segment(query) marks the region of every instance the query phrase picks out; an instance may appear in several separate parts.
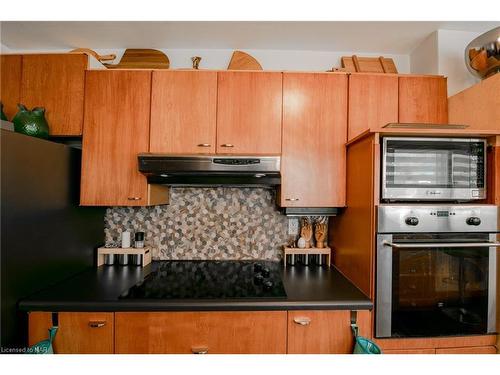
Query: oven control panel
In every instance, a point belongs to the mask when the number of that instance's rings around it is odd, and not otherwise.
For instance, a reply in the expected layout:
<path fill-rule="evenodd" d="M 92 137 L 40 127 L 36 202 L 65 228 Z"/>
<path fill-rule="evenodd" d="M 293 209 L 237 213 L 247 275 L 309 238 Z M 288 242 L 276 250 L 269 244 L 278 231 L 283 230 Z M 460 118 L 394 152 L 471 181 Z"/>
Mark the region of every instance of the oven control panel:
<path fill-rule="evenodd" d="M 500 214 L 500 207 L 492 205 L 422 205 L 380 205 L 378 208 L 378 233 L 445 232 L 500 232 L 499 222 Z"/>

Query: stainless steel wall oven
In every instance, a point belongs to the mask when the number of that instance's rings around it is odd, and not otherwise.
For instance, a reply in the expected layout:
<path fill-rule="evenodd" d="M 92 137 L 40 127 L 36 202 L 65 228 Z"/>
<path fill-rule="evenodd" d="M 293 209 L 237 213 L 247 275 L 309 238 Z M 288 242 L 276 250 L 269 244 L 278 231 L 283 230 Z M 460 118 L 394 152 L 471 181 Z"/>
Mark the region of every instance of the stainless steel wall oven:
<path fill-rule="evenodd" d="M 496 333 L 496 266 L 500 210 L 498 206 L 486 205 L 417 205 L 380 205 L 378 211 L 376 303 L 376 337 L 425 337 Z"/>

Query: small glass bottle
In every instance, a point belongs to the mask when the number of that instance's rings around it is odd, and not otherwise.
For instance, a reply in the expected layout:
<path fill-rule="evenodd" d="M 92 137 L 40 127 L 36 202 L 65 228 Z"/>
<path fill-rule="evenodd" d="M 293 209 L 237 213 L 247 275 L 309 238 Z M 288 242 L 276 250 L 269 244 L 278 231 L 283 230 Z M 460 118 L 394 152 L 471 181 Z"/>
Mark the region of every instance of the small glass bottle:
<path fill-rule="evenodd" d="M 135 235 L 135 244 L 134 242 L 135 248 L 144 248 L 144 232 L 136 232 Z"/>

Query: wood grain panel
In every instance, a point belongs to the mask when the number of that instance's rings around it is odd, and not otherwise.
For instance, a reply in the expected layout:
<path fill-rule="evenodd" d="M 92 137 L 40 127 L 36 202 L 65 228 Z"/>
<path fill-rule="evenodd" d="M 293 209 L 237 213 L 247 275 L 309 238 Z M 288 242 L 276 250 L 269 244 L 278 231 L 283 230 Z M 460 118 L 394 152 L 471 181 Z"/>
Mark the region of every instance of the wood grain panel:
<path fill-rule="evenodd" d="M 2 109 L 10 122 L 18 110 L 17 105 L 20 101 L 21 74 L 22 66 L 22 55 L 0 55 L 0 99 L 4 106 Z"/>
<path fill-rule="evenodd" d="M 494 148 L 494 167 L 495 165 L 494 174 L 494 198 L 494 204 L 499 205 L 500 205 L 500 143 L 498 143 Z"/>
<path fill-rule="evenodd" d="M 224 154 L 280 154 L 281 150 L 282 86 L 282 74 L 277 72 L 238 72 L 218 72 L 217 129 L 217 153 Z M 231 145 L 234 147 L 227 147 L 223 145 Z"/>
<path fill-rule="evenodd" d="M 204 348 L 210 353 L 219 354 L 286 353 L 286 311 L 275 311 L 273 312 L 160 312 L 140 313 L 130 312 L 116 313 L 116 327 L 115 344 L 117 353 L 192 353 L 193 349 Z"/>
<path fill-rule="evenodd" d="M 114 313 L 89 312 L 62 312 L 58 314 L 58 330 L 53 345 L 55 354 L 112 354 L 114 350 L 113 338 L 114 338 Z M 32 345 L 37 342 L 48 338 L 48 328 L 52 327 L 51 317 L 51 313 L 45 312 L 35 312 L 29 314 L 29 344 Z M 104 323 L 103 327 L 91 327 L 90 322 L 95 322 Z"/>
<path fill-rule="evenodd" d="M 302 311 L 288 311 L 288 354 L 345 354 L 352 353 L 354 342 L 353 336 L 350 325 L 350 318 L 351 314 L 349 310 L 306 310 Z M 358 312 L 358 317 L 357 321 L 360 329 L 359 334 L 365 337 L 369 337 L 370 312 Z M 297 322 L 304 319 L 310 320 L 307 325 L 302 325 Z"/>
<path fill-rule="evenodd" d="M 334 262 L 338 269 L 369 297 L 373 300 L 374 296 L 374 276 L 375 242 L 375 198 L 378 194 L 378 187 L 375 181 L 378 159 L 378 146 L 374 134 L 349 145 L 347 149 L 347 192 L 346 203 L 347 207 L 341 215 L 331 218 L 329 229 L 329 244 L 334 250 Z"/>
<path fill-rule="evenodd" d="M 32 55 L 23 55 L 22 66 L 22 79 L 20 101 L 29 108 L 40 106 L 46 109 L 46 116 L 49 126 L 50 136 L 78 136 L 82 134 L 84 103 L 85 70 L 88 64 L 88 57 L 84 54 L 34 54 Z"/>
<path fill-rule="evenodd" d="M 216 115 L 217 93 L 217 72 L 211 71 L 154 71 L 152 78 L 151 117 L 150 144 L 150 152 L 163 153 L 182 154 L 215 153 L 216 143 Z"/>
<path fill-rule="evenodd" d="M 148 191 L 146 178 L 138 170 L 137 153 L 148 152 L 149 146 L 149 128 L 151 77 L 151 71 L 138 71 L 114 70 L 112 71 L 88 71 L 86 79 L 85 122 L 83 137 L 81 194 L 80 205 L 107 206 L 143 206 L 148 204 Z"/>
<path fill-rule="evenodd" d="M 418 76 L 399 76 L 399 123 L 421 123 L 444 124 L 448 124 L 447 97 L 447 82 L 445 77 L 438 76 L 434 77 L 430 76 L 426 77 Z"/>
<path fill-rule="evenodd" d="M 436 349 L 436 354 L 497 354 L 497 350 L 495 346 L 483 346 L 481 347 L 472 347 L 450 348 L 446 348 Z"/>
<path fill-rule="evenodd" d="M 282 180 L 279 204 L 283 207 L 340 207 L 345 206 L 345 145 L 347 138 L 347 74 L 317 74 L 283 73 L 283 146 L 281 164 Z"/>
<path fill-rule="evenodd" d="M 400 349 L 398 350 L 385 350 L 384 349 L 383 354 L 436 354 L 436 350 L 434 349 Z"/>
<path fill-rule="evenodd" d="M 424 338 L 380 339 L 375 339 L 375 342 L 381 347 L 383 351 L 388 350 L 415 349 L 428 349 L 447 348 L 468 347 L 491 346 L 495 345 L 496 341 L 496 335 L 491 335 L 470 336 L 450 337 L 438 337 Z"/>
<path fill-rule="evenodd" d="M 496 130 L 500 129 L 500 75 L 497 74 L 486 79 L 471 87 L 448 98 L 449 124 L 463 124 L 468 125 L 470 129 L 492 130 Z"/>
<path fill-rule="evenodd" d="M 348 139 L 351 140 L 356 136 L 369 129 L 375 130 L 389 123 L 398 123 L 398 75 L 374 74 L 351 74 L 349 77 L 349 108 Z"/>

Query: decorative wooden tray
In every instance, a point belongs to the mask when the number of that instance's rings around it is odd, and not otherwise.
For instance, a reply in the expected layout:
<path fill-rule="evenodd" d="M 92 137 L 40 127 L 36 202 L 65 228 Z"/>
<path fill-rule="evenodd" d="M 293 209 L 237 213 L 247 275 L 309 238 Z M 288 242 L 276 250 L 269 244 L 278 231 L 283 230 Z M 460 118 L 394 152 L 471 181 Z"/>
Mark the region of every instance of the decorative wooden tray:
<path fill-rule="evenodd" d="M 284 247 L 284 254 L 283 258 L 284 266 L 287 267 L 287 255 L 305 255 L 307 256 L 312 255 L 327 255 L 327 264 L 330 265 L 331 263 L 331 247 L 317 248 L 296 248 Z"/>
<path fill-rule="evenodd" d="M 97 254 L 97 267 L 101 266 L 101 265 L 105 264 L 105 258 L 104 260 L 106 254 L 111 254 L 118 255 L 123 254 L 134 255 L 138 254 L 143 255 L 143 261 L 142 268 L 151 263 L 152 258 L 151 253 L 151 249 L 147 247 L 143 248 L 111 248 L 99 247 Z"/>

